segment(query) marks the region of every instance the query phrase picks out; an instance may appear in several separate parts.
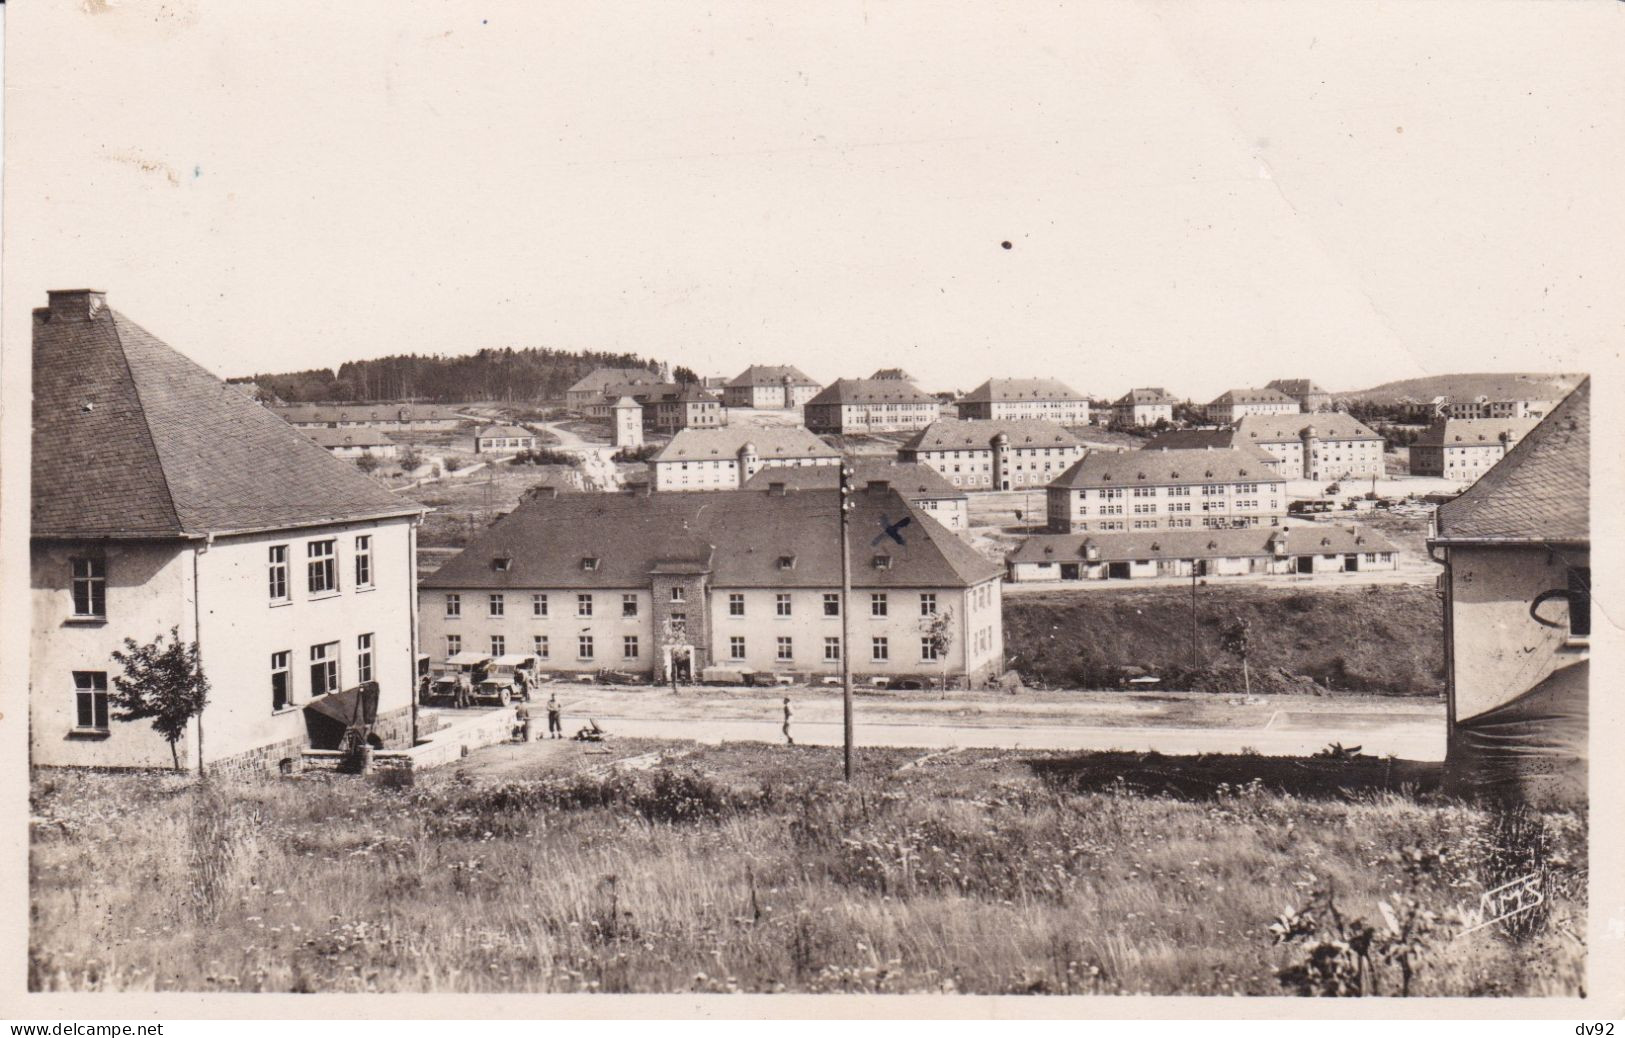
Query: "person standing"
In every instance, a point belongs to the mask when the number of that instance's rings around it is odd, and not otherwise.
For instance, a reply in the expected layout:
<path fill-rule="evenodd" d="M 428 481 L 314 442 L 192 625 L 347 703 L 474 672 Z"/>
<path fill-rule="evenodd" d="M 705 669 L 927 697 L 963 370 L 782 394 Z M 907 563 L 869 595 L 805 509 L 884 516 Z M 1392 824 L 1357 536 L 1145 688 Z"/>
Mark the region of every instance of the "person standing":
<path fill-rule="evenodd" d="M 793 746 L 794 742 L 790 728 L 792 717 L 792 709 L 790 697 L 786 696 L 783 700 L 783 724 L 782 729 L 787 745 Z"/>
<path fill-rule="evenodd" d="M 562 739 L 561 709 L 556 697 L 556 693 L 551 693 L 547 702 L 548 729 L 549 738 Z"/>

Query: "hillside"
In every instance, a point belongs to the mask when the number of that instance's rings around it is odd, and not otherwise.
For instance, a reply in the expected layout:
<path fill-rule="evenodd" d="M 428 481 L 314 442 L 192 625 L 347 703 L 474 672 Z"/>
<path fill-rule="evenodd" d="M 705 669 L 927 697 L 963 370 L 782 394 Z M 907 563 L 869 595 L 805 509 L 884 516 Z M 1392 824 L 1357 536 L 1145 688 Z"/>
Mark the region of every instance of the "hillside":
<path fill-rule="evenodd" d="M 1559 400 L 1574 388 L 1584 376 L 1576 373 L 1454 373 L 1385 383 L 1368 389 L 1335 394 L 1338 399 L 1349 401 L 1361 400 L 1378 404 L 1391 403 L 1403 397 L 1424 401 L 1440 396 L 1458 400 L 1471 400 L 1481 395 L 1498 400 L 1522 399 Z"/>
<path fill-rule="evenodd" d="M 397 355 L 345 363 L 337 369 L 317 369 L 280 373 L 261 373 L 231 381 L 251 381 L 288 403 L 329 401 L 360 402 L 412 399 L 437 402 L 477 400 L 494 401 L 538 401 L 563 399 L 567 387 L 598 367 L 641 368 L 653 374 L 660 370 L 660 363 L 630 354 L 589 351 L 576 352 L 538 348 L 516 349 L 485 349 L 465 356 Z"/>
<path fill-rule="evenodd" d="M 1121 687 L 1127 666 L 1161 678 L 1160 688 L 1240 693 L 1243 686 L 1240 660 L 1222 651 L 1223 629 L 1239 617 L 1250 622 L 1252 687 L 1255 692 L 1360 692 L 1395 695 L 1435 696 L 1443 692 L 1443 647 L 1439 604 L 1429 587 L 1373 586 L 1368 589 L 1202 588 L 1197 591 L 1198 666 L 1190 666 L 1190 593 L 1188 589 L 1069 592 L 1005 597 L 1004 628 L 1008 663 L 1030 683 L 1093 689 Z"/>

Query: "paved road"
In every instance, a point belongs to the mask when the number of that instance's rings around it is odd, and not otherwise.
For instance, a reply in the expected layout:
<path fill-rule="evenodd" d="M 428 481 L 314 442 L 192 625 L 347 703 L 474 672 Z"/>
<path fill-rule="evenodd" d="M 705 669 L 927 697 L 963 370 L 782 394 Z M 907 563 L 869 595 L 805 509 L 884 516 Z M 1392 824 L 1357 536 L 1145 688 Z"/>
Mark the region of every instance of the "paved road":
<path fill-rule="evenodd" d="M 611 458 L 616 449 L 612 446 L 590 442 L 557 422 L 537 423 L 558 439 L 556 450 L 578 455 L 585 489 L 592 490 L 609 490 L 619 488 L 622 484 L 621 474 Z"/>

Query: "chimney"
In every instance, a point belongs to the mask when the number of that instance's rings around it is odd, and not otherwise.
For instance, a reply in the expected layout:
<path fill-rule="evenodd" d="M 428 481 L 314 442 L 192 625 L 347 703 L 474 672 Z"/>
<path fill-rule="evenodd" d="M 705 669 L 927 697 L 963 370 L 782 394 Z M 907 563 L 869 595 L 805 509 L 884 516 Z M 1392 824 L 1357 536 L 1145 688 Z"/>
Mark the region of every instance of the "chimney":
<path fill-rule="evenodd" d="M 95 318 L 106 306 L 106 293 L 100 290 L 84 289 L 48 290 L 48 307 L 41 310 L 36 310 L 36 314 L 47 320 L 89 320 Z"/>
<path fill-rule="evenodd" d="M 772 496 L 783 497 L 786 493 L 786 483 L 779 481 L 769 482 L 768 489 L 768 493 Z"/>

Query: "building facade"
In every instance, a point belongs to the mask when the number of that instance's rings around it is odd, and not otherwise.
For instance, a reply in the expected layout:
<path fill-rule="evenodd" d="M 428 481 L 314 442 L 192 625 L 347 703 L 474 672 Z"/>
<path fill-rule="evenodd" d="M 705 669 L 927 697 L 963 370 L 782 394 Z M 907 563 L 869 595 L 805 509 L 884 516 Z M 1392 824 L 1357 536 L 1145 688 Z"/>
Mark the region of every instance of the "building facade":
<path fill-rule="evenodd" d="M 1155 533 L 1043 534 L 1026 538 L 1007 558 L 1007 580 L 1020 583 L 1171 578 L 1325 574 L 1397 570 L 1399 550 L 1378 532 L 1360 527 L 1316 524 L 1294 527 L 1166 531 Z"/>
<path fill-rule="evenodd" d="M 300 428 L 363 428 L 404 431 L 444 431 L 458 428 L 467 418 L 453 405 L 410 403 L 358 404 L 318 404 L 285 404 L 273 406 L 268 409 L 290 425 Z"/>
<path fill-rule="evenodd" d="M 605 398 L 611 386 L 640 385 L 659 383 L 658 374 L 646 368 L 624 368 L 600 367 L 579 379 L 566 390 L 566 407 L 570 410 L 587 415 L 594 409 L 603 407 Z"/>
<path fill-rule="evenodd" d="M 1482 395 L 1470 401 L 1450 401 L 1444 406 L 1445 416 L 1454 419 L 1542 419 L 1551 411 L 1554 402 L 1547 400 L 1510 399 L 1493 399 Z"/>
<path fill-rule="evenodd" d="M 30 745 L 35 765 L 170 768 L 249 774 L 296 767 L 303 750 L 339 734 L 314 714 L 377 693 L 373 738 L 386 747 L 413 744 L 415 525 L 423 510 L 398 499 L 106 305 L 103 292 L 51 291 L 49 307 L 34 312 L 34 417 L 31 564 Z M 129 638 L 144 644 L 173 631 L 198 647 L 203 672 L 212 686 L 207 705 L 172 749 L 146 722 L 120 722 L 109 699 L 121 668 L 111 656 Z"/>
<path fill-rule="evenodd" d="M 853 457 L 844 462 L 852 471 L 851 486 L 864 487 L 873 482 L 885 482 L 902 495 L 912 507 L 930 516 L 947 529 L 960 533 L 970 529 L 969 499 L 965 491 L 952 485 L 932 468 L 922 464 L 873 458 Z M 745 483 L 745 490 L 765 490 L 778 486 L 791 491 L 838 488 L 839 474 L 836 465 L 790 467 L 776 466 L 760 470 Z"/>
<path fill-rule="evenodd" d="M 945 676 L 958 683 L 979 683 L 1003 671 L 999 570 L 884 484 L 872 483 L 853 495 L 853 591 L 841 594 L 838 491 L 731 491 L 714 496 L 614 494 L 564 495 L 525 502 L 421 583 L 420 611 L 424 649 L 440 659 L 462 651 L 535 653 L 546 671 L 590 672 L 612 668 L 664 681 L 672 673 L 698 679 L 710 668 L 791 675 L 813 680 L 839 674 L 846 652 L 859 679 Z M 900 529 L 903 543 L 872 544 L 869 532 Z M 947 643 L 930 641 L 928 630 L 946 613 Z M 843 640 L 842 614 L 850 612 L 852 643 Z"/>
<path fill-rule="evenodd" d="M 653 489 L 660 491 L 709 491 L 741 489 L 750 478 L 767 466 L 837 466 L 842 455 L 806 429 L 790 427 L 740 427 L 713 429 L 687 429 L 680 432 L 649 460 Z"/>
<path fill-rule="evenodd" d="M 536 449 L 537 439 L 534 433 L 521 427 L 509 425 L 490 425 L 478 430 L 475 437 L 475 453 L 502 456 Z"/>
<path fill-rule="evenodd" d="M 1285 481 L 1250 452 L 1239 450 L 1143 450 L 1128 453 L 1089 453 L 1047 486 L 1046 497 L 1049 532 L 1068 533 L 1198 529 L 1280 525 L 1286 513 Z"/>
<path fill-rule="evenodd" d="M 1299 414 L 1300 408 L 1297 400 L 1275 389 L 1264 388 L 1260 389 L 1233 389 L 1225 392 L 1205 406 L 1204 412 L 1208 421 L 1218 424 L 1230 424 L 1247 415 Z"/>
<path fill-rule="evenodd" d="M 1308 379 L 1284 379 L 1271 381 L 1266 388 L 1276 390 L 1292 398 L 1298 403 L 1300 411 L 1307 413 L 1315 413 L 1332 410 L 1332 395 Z"/>
<path fill-rule="evenodd" d="M 306 427 L 301 430 L 305 436 L 337 457 L 351 459 L 367 456 L 382 459 L 393 459 L 399 456 L 399 445 L 385 434 L 375 430 L 359 428 L 336 429 L 324 427 Z"/>
<path fill-rule="evenodd" d="M 1003 379 L 993 378 L 986 381 L 958 401 L 958 416 L 963 419 L 984 420 L 1046 421 L 1065 426 L 1087 426 L 1090 422 L 1090 407 L 1088 398 L 1055 379 Z"/>
<path fill-rule="evenodd" d="M 799 409 L 818 394 L 821 386 L 794 366 L 753 365 L 728 381 L 723 388 L 723 405 L 729 407 L 792 410 Z"/>
<path fill-rule="evenodd" d="M 969 490 L 1016 490 L 1046 485 L 1085 454 L 1085 445 L 1064 427 L 1049 422 L 940 420 L 911 437 L 899 451 L 900 459 L 929 467 L 954 487 Z"/>
<path fill-rule="evenodd" d="M 1172 422 L 1175 401 L 1162 387 L 1134 388 L 1112 403 L 1111 418 L 1118 425 L 1143 427 L 1156 425 L 1159 421 Z"/>
<path fill-rule="evenodd" d="M 1320 481 L 1380 477 L 1385 474 L 1384 441 L 1380 435 L 1346 414 L 1321 413 L 1313 415 L 1248 415 L 1236 422 L 1229 439 L 1233 445 L 1257 446 L 1281 461 L 1279 472 L 1288 477 Z"/>
<path fill-rule="evenodd" d="M 803 408 L 805 427 L 815 433 L 844 434 L 902 431 L 924 428 L 938 419 L 941 404 L 938 399 L 918 389 L 913 383 L 896 379 L 869 380 L 857 379 L 839 379 L 810 399 Z"/>
<path fill-rule="evenodd" d="M 1409 468 L 1412 475 L 1439 477 L 1466 483 L 1474 482 L 1497 464 L 1511 448 L 1539 424 L 1538 419 L 1442 419 L 1434 421 L 1409 448 Z"/>

